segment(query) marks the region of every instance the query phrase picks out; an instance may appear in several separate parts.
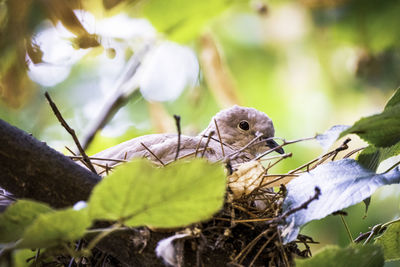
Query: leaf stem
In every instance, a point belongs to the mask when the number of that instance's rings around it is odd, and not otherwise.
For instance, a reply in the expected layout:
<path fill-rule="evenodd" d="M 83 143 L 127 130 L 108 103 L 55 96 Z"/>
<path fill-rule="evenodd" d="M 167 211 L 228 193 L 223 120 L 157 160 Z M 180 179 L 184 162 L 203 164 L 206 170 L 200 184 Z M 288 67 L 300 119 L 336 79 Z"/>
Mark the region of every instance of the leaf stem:
<path fill-rule="evenodd" d="M 354 241 L 349 228 L 348 225 L 345 220 L 344 215 L 340 214 L 340 217 L 346 230 L 348 236 L 351 243 L 354 243 Z"/>

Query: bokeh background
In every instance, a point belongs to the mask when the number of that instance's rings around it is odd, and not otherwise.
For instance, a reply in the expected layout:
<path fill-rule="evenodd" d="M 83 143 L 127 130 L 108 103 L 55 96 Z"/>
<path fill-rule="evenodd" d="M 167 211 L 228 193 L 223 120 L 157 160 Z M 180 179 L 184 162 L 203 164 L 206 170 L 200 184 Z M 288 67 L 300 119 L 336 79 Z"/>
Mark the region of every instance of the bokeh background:
<path fill-rule="evenodd" d="M 68 153 L 64 146 L 74 149 L 73 140 L 57 121 L 44 97 L 44 92 L 48 91 L 71 127 L 83 138 L 112 98 L 121 92 L 127 92 L 127 100 L 104 129 L 97 134 L 87 150 L 91 154 L 134 137 L 145 134 L 176 131 L 173 114 L 181 115 L 184 134 L 196 134 L 204 128 L 215 113 L 234 104 L 254 107 L 268 114 L 274 121 L 277 136 L 290 140 L 313 136 L 337 124 L 352 124 L 358 119 L 381 111 L 389 98 L 400 83 L 400 1 L 346 0 L 251 1 L 237 0 L 171 1 L 155 0 L 102 0 L 69 1 L 55 0 L 2 0 L 0 4 L 0 118 L 28 132 L 61 152 Z M 366 218 L 363 203 L 349 208 L 346 219 L 354 238 L 371 226 L 399 217 L 399 186 L 391 186 L 380 190 L 374 195 Z M 301 231 L 321 243 L 312 247 L 314 253 L 327 244 L 348 245 L 349 239 L 339 216 L 330 216 L 322 220 L 310 223 Z M 294 168 L 320 155 L 323 151 L 316 142 L 308 141 L 286 147 L 294 156 L 275 167 L 272 172 L 281 173 Z M 351 143 L 354 148 L 364 146 L 363 142 L 354 137 Z M 138 69 L 132 72 L 132 62 L 140 62 Z"/>

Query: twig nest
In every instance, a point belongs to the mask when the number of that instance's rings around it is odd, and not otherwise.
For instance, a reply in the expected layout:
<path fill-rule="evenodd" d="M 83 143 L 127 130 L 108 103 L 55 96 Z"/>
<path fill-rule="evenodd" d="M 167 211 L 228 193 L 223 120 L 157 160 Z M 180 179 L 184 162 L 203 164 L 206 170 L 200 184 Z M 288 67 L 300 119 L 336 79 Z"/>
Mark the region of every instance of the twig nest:
<path fill-rule="evenodd" d="M 228 180 L 229 186 L 233 194 L 233 199 L 238 199 L 245 195 L 247 195 L 252 192 L 262 184 L 263 174 L 265 173 L 265 169 L 259 161 L 250 161 L 240 165 L 239 167 L 232 175 L 228 176 Z"/>

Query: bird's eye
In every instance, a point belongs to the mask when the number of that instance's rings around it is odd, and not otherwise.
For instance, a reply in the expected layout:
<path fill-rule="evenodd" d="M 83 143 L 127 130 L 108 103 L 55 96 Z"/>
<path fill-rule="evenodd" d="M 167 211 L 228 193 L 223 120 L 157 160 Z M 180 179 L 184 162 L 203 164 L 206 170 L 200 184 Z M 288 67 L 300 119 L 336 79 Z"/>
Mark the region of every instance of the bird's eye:
<path fill-rule="evenodd" d="M 248 122 L 244 120 L 242 121 L 240 121 L 238 125 L 239 128 L 245 131 L 249 130 L 250 127 Z"/>

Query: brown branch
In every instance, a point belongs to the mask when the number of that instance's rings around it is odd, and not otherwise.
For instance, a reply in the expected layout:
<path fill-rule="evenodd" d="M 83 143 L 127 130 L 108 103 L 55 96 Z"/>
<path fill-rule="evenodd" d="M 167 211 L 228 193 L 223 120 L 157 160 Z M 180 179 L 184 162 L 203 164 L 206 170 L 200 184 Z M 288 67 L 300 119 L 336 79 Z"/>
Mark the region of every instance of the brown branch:
<path fill-rule="evenodd" d="M 211 138 L 214 134 L 215 133 L 214 131 L 210 131 L 208 137 L 208 138 L 205 145 L 204 149 L 201 156 L 203 158 L 207 149 L 208 146 Z"/>
<path fill-rule="evenodd" d="M 181 136 L 181 128 L 180 121 L 181 117 L 177 115 L 175 115 L 173 116 L 175 120 L 178 133 L 178 138 L 177 149 L 175 157 L 174 161 L 175 159 L 175 162 L 178 158 L 180 150 Z"/>
<path fill-rule="evenodd" d="M 67 157 L 49 147 L 23 131 L 12 126 L 0 119 L 0 186 L 11 193 L 18 198 L 28 198 L 44 202 L 54 207 L 59 208 L 72 205 L 78 201 L 87 199 L 93 187 L 100 179 L 100 177 L 77 164 Z"/>
<path fill-rule="evenodd" d="M 79 141 L 74 130 L 67 123 L 62 116 L 56 105 L 52 100 L 48 92 L 45 92 L 45 96 L 49 103 L 55 115 L 61 124 L 72 137 L 79 151 L 82 156 L 86 166 L 94 173 L 97 174 L 97 173 L 90 160 L 86 154 Z"/>
<path fill-rule="evenodd" d="M 224 148 L 223 146 L 225 145 L 223 144 L 219 129 L 216 119 L 214 119 L 214 123 L 216 128 L 219 140 L 221 146 L 222 156 L 225 157 Z"/>
<path fill-rule="evenodd" d="M 166 167 L 165 166 L 165 165 L 162 160 L 153 153 L 145 144 L 141 142 L 141 145 L 152 155 L 153 155 L 154 158 L 162 164 L 162 166 Z"/>

